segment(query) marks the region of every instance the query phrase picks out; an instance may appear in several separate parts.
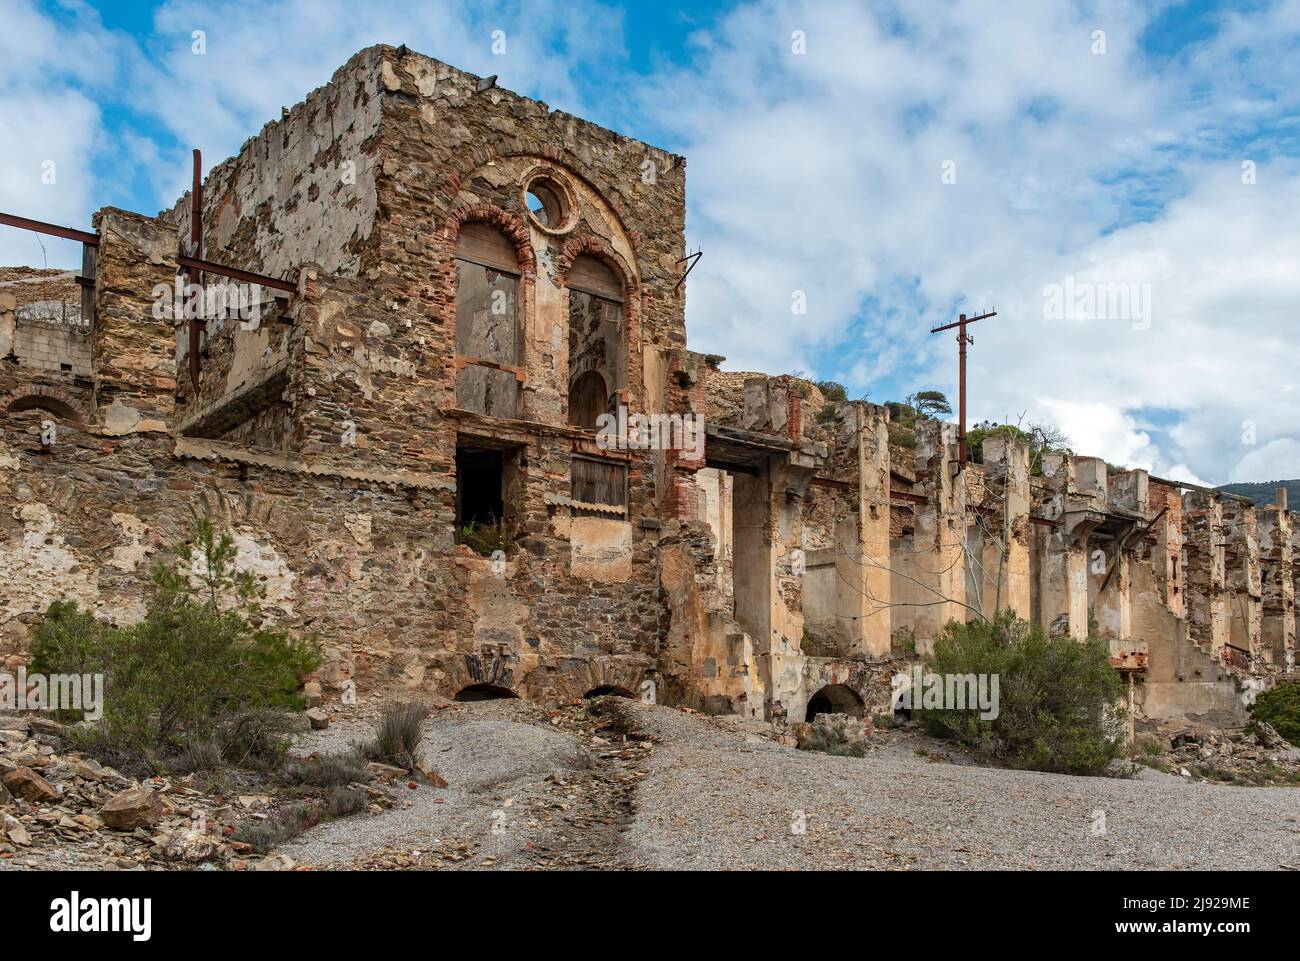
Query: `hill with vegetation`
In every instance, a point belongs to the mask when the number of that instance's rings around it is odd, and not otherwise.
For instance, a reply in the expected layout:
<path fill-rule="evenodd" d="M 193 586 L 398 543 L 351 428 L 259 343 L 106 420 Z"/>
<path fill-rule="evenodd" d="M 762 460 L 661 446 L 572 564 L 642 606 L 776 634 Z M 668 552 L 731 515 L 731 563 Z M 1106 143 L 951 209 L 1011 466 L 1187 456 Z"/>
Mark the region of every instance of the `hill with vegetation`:
<path fill-rule="evenodd" d="M 1288 507 L 1292 510 L 1300 510 L 1300 479 L 1230 484 L 1219 486 L 1218 490 L 1251 498 L 1259 506 L 1272 505 L 1276 489 L 1283 487 L 1287 489 Z"/>

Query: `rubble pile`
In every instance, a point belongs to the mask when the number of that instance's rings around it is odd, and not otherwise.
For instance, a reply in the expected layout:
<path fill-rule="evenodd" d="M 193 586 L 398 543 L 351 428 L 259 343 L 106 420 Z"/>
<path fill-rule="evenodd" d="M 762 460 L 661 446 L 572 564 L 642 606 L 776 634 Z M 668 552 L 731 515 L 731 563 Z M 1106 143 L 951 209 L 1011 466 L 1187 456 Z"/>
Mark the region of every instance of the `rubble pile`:
<path fill-rule="evenodd" d="M 1267 723 L 1259 722 L 1249 729 L 1226 730 L 1185 727 L 1173 731 L 1156 743 L 1163 748 L 1162 753 L 1146 760 L 1151 766 L 1187 778 L 1242 784 L 1300 784 L 1300 749 L 1290 744 Z"/>
<path fill-rule="evenodd" d="M 836 753 L 852 753 L 860 755 L 864 753 L 869 743 L 873 728 L 872 719 L 839 713 L 822 713 L 815 716 L 811 722 L 793 724 L 791 730 L 801 750 L 830 750 Z"/>
<path fill-rule="evenodd" d="M 38 868 L 76 863 L 90 867 L 129 870 L 195 869 L 282 870 L 295 867 L 291 859 L 275 854 L 265 858 L 234 837 L 240 824 L 266 818 L 282 803 L 303 800 L 274 794 L 263 784 L 256 793 L 226 795 L 207 793 L 195 785 L 199 776 L 153 777 L 138 781 L 79 752 L 67 750 L 62 725 L 44 718 L 0 716 L 0 860 Z M 378 764 L 365 772 L 370 783 L 354 786 L 367 792 L 372 814 L 391 806 L 395 798 L 385 785 L 395 778 Z"/>

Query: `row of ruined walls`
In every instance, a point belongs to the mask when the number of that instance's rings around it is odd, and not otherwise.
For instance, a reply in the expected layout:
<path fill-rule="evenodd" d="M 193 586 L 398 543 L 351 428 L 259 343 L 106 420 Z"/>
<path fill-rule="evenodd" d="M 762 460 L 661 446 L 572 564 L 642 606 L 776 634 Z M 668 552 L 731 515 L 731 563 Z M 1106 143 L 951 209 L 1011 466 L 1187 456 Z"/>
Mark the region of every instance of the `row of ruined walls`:
<path fill-rule="evenodd" d="M 833 418 L 803 423 L 790 453 L 774 455 L 758 479 L 720 469 L 697 474 L 701 509 L 710 529 L 711 575 L 705 606 L 724 615 L 722 635 L 732 637 L 728 677 L 714 686 L 738 706 L 758 688 L 770 711 L 798 712 L 817 689 L 858 664 L 857 692 L 865 705 L 879 701 L 880 664 L 904 663 L 927 650 L 947 623 L 1012 609 L 1056 636 L 1097 637 L 1110 647 L 1112 664 L 1132 681 L 1133 706 L 1139 716 L 1229 724 L 1240 722 L 1255 692 L 1294 671 L 1297 522 L 1283 500 L 1262 509 L 1233 497 L 1152 480 L 1144 470 L 1114 472 L 1096 458 L 1051 453 L 1032 464 L 1027 446 L 1001 438 L 986 440 L 983 461 L 957 470 L 956 427 L 932 421 L 919 426 L 914 450 L 889 445 L 887 410 L 867 404 L 845 404 Z M 785 379 L 756 376 L 747 381 L 747 392 L 782 396 L 788 412 L 800 401 Z M 734 392 L 715 407 L 733 424 L 745 418 Z M 742 589 L 765 564 L 771 571 L 767 593 Z M 812 453 L 808 483 L 793 481 L 800 450 Z M 794 438 L 783 414 L 760 425 L 760 429 Z M 865 680 L 876 667 L 875 688 Z M 751 563 L 757 545 L 763 563 Z"/>

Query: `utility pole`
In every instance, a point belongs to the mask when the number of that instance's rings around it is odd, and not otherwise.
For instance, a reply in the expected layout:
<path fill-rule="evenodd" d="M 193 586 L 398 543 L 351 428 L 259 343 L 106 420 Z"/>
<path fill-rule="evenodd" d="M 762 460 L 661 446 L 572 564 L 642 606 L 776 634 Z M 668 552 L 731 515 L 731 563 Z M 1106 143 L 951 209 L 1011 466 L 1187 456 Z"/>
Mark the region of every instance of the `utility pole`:
<path fill-rule="evenodd" d="M 967 345 L 975 342 L 966 332 L 967 325 L 978 321 L 996 316 L 996 310 L 991 310 L 969 317 L 965 314 L 960 314 L 957 321 L 931 329 L 932 334 L 956 328 L 959 347 L 959 450 L 957 470 L 962 471 L 968 459 L 966 432 L 966 369 Z"/>
<path fill-rule="evenodd" d="M 188 321 L 189 365 L 194 394 L 194 404 L 198 401 L 201 365 L 199 353 L 200 349 L 201 333 L 205 326 L 203 306 L 205 302 L 201 289 L 202 272 L 186 269 L 187 281 L 200 285 L 200 293 L 196 294 L 198 301 L 193 306 L 195 316 Z M 189 256 L 198 259 L 202 259 L 202 212 L 203 196 L 201 152 L 197 148 L 193 150 L 193 180 L 191 196 L 191 242 Z"/>

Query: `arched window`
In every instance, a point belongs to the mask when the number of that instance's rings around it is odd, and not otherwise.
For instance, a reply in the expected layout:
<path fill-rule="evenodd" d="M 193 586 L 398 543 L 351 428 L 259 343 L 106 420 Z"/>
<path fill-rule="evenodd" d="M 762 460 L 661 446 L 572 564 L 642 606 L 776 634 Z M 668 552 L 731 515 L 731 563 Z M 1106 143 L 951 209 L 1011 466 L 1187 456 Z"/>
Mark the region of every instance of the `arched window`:
<path fill-rule="evenodd" d="M 568 421 L 572 425 L 591 430 L 596 430 L 598 417 L 608 411 L 610 392 L 604 379 L 597 370 L 588 370 L 573 381 L 569 394 L 569 408 Z"/>
<path fill-rule="evenodd" d="M 463 224 L 456 247 L 456 403 L 459 408 L 490 416 L 512 418 L 519 417 L 520 327 L 518 312 L 520 269 L 514 246 L 502 232 L 485 223 L 473 222 Z"/>
<path fill-rule="evenodd" d="M 612 412 L 617 405 L 617 392 L 627 387 L 624 311 L 622 286 L 617 275 L 602 259 L 588 255 L 578 255 L 568 272 L 569 309 L 569 423 L 594 430 L 596 417 L 605 412 Z M 603 396 L 596 396 L 598 390 L 603 391 Z"/>

